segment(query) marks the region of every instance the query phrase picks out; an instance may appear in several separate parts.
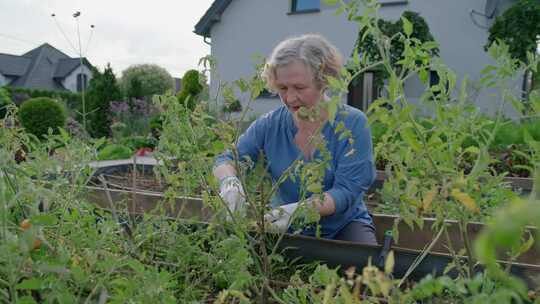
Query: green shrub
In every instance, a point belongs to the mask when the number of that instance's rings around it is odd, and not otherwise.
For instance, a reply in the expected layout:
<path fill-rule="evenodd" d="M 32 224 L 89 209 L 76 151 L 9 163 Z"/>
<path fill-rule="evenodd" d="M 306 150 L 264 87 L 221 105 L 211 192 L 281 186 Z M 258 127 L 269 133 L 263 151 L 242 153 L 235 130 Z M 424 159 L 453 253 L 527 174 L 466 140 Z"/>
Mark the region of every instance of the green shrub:
<path fill-rule="evenodd" d="M 157 145 L 157 140 L 153 138 L 149 138 L 141 136 L 130 136 L 132 137 L 128 137 L 121 139 L 120 144 L 125 146 L 133 150 L 133 151 L 138 150 L 138 149 L 147 147 L 148 148 L 155 148 Z"/>
<path fill-rule="evenodd" d="M 10 94 L 14 102 L 18 105 L 22 104 L 26 100 L 31 98 L 46 97 L 53 99 L 60 100 L 64 100 L 70 109 L 79 109 L 82 99 L 81 94 L 67 91 L 52 91 L 35 89 L 31 89 L 16 87 L 10 87 L 6 86 L 5 88 Z M 15 98 L 15 96 L 19 96 L 19 98 Z"/>
<path fill-rule="evenodd" d="M 498 149 L 504 149 L 512 145 L 522 145 L 523 141 L 522 125 L 518 122 L 512 121 L 506 121 L 499 129 L 495 135 L 494 141 L 491 148 Z"/>
<path fill-rule="evenodd" d="M 199 72 L 196 70 L 188 70 L 184 75 L 182 79 L 182 86 L 181 90 L 178 94 L 177 97 L 180 103 L 184 104 L 188 109 L 193 110 L 197 103 L 197 99 L 200 93 L 202 92 L 203 88 L 202 84 L 200 82 Z M 187 101 L 188 97 L 190 99 Z"/>
<path fill-rule="evenodd" d="M 66 122 L 66 115 L 65 110 L 60 103 L 53 99 L 45 97 L 40 97 L 27 100 L 21 106 L 19 112 L 19 116 L 21 123 L 28 133 L 35 135 L 39 138 L 43 138 L 48 132 L 49 127 L 53 130 L 53 133 L 57 133 L 59 128 L 64 127 Z"/>
<path fill-rule="evenodd" d="M 124 145 L 118 144 L 111 144 L 106 146 L 98 153 L 97 160 L 111 160 L 128 159 L 132 156 L 133 152 L 130 148 Z"/>
<path fill-rule="evenodd" d="M 9 91 L 4 88 L 0 88 L 0 119 L 3 119 L 5 116 L 7 112 L 7 106 L 12 103 L 11 97 Z"/>

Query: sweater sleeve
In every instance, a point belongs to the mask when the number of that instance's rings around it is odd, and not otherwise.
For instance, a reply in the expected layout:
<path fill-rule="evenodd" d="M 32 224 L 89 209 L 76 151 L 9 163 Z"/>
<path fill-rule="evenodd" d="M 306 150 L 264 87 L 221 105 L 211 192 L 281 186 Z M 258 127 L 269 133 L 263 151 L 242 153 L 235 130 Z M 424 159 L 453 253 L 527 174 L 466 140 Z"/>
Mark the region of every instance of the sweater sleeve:
<path fill-rule="evenodd" d="M 354 141 L 351 146 L 347 138 L 339 142 L 339 149 L 334 157 L 337 158 L 337 164 L 333 186 L 326 192 L 334 199 L 336 210 L 336 214 L 340 214 L 352 207 L 354 203 L 358 201 L 357 198 L 367 191 L 375 179 L 376 173 L 373 158 L 373 152 L 371 134 L 367 119 L 363 113 L 360 117 L 355 119 L 351 129 L 352 137 Z M 334 135 L 339 137 L 339 134 Z"/>
<path fill-rule="evenodd" d="M 267 116 L 262 116 L 253 122 L 243 134 L 238 139 L 236 147 L 238 151 L 239 160 L 245 162 L 249 160 L 254 164 L 257 160 L 259 153 L 264 150 L 264 145 L 266 130 L 270 121 Z M 227 150 L 223 153 L 215 158 L 214 167 L 216 167 L 227 162 L 234 162 L 234 155 L 231 150 Z"/>

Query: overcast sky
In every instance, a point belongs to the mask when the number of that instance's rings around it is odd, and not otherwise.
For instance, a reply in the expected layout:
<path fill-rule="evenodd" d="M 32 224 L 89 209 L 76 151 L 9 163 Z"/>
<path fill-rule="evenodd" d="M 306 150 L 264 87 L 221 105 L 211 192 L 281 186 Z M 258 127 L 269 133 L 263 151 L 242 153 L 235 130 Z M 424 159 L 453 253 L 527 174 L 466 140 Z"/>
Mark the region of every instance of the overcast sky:
<path fill-rule="evenodd" d="M 173 77 L 181 77 L 187 69 L 197 68 L 198 59 L 210 53 L 210 47 L 203 42 L 203 38 L 193 33 L 195 25 L 214 0 L 5 0 L 0 0 L 0 53 L 20 55 L 46 42 L 72 57 L 78 57 L 79 47 L 76 20 L 71 16 L 77 11 L 81 12 L 79 19 L 80 33 L 83 55 L 102 70 L 109 61 L 115 73 L 120 76 L 122 70 L 133 64 L 154 63 L 166 68 Z M 92 36 L 90 25 L 95 25 Z M 73 46 L 64 38 L 63 31 Z M 52 12 L 56 17 L 51 17 Z"/>

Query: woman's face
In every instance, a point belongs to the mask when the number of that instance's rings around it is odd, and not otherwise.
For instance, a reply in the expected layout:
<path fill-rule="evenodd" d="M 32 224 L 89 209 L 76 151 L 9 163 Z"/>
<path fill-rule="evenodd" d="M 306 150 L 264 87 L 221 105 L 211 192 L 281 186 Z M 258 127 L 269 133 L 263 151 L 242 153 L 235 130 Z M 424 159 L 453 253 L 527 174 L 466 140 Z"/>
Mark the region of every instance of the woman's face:
<path fill-rule="evenodd" d="M 276 81 L 275 81 L 279 96 L 291 112 L 294 113 L 301 107 L 305 107 L 310 108 L 317 104 L 322 98 L 321 88 L 315 83 L 312 73 L 306 65 L 299 61 L 295 61 L 287 65 L 276 68 Z"/>

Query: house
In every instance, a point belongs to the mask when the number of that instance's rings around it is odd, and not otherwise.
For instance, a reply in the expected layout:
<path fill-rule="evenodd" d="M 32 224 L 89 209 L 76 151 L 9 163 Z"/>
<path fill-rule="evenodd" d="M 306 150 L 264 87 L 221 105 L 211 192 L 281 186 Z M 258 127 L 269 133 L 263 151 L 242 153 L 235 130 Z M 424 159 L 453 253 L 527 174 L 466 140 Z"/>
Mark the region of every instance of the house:
<path fill-rule="evenodd" d="M 182 79 L 177 77 L 173 77 L 174 84 L 173 88 L 174 90 L 174 94 L 177 94 L 181 89 L 181 85 Z"/>
<path fill-rule="evenodd" d="M 248 77 L 254 73 L 252 57 L 255 53 L 268 56 L 275 45 L 284 38 L 309 32 L 322 34 L 338 47 L 344 56 L 350 56 L 358 34 L 356 23 L 349 21 L 343 16 L 335 16 L 336 5 L 327 5 L 318 0 L 215 0 L 196 25 L 194 32 L 203 37 L 204 41 L 211 45 L 211 55 L 217 60 L 217 70 L 211 77 L 210 91 L 216 93 L 220 83 L 233 81 L 239 78 Z M 458 76 L 458 81 L 466 74 L 473 82 L 478 81 L 482 68 L 493 63 L 484 49 L 488 36 L 488 29 L 496 17 L 517 0 L 380 0 L 381 6 L 379 13 L 382 19 L 397 20 L 405 10 L 418 12 L 427 22 L 433 35 L 440 46 L 440 57 Z M 361 83 L 359 88 L 352 88 L 357 94 L 346 102 L 364 109 L 373 99 L 373 95 L 366 83 Z M 265 95 L 252 102 L 251 107 L 255 116 L 273 109 L 281 104 L 277 97 Z M 417 101 L 425 88 L 418 78 L 413 77 L 405 83 L 405 93 L 409 100 Z M 480 92 L 476 100 L 478 106 L 486 112 L 494 108 L 489 92 Z"/>
<path fill-rule="evenodd" d="M 92 66 L 86 58 L 72 58 L 49 44 L 45 43 L 40 46 L 22 55 L 0 54 L 0 86 L 8 86 L 32 89 L 79 92 L 86 88 L 92 76 Z"/>

